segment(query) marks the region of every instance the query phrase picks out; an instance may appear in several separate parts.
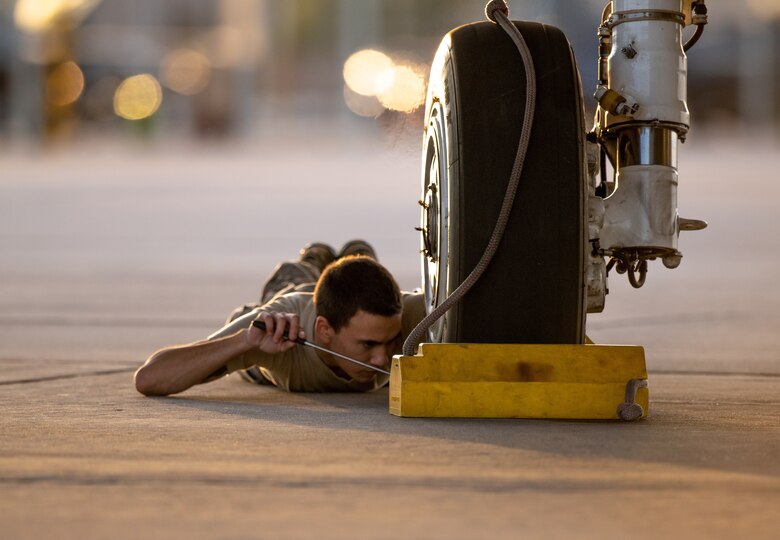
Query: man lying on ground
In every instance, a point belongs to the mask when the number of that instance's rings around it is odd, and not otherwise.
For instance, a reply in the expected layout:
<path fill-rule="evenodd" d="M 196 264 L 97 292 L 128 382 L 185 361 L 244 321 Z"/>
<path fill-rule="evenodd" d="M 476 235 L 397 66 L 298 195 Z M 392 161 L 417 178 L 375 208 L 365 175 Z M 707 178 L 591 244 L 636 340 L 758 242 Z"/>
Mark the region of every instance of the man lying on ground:
<path fill-rule="evenodd" d="M 160 396 L 178 393 L 198 384 L 212 381 L 237 371 L 245 380 L 258 384 L 271 384 L 288 391 L 328 392 L 333 391 L 369 391 L 387 384 L 388 376 L 324 352 L 295 344 L 294 336 L 310 340 L 320 346 L 388 371 L 391 356 L 400 352 L 405 337 L 424 316 L 422 294 L 402 293 L 390 273 L 377 262 L 373 248 L 363 241 L 353 241 L 346 244 L 337 256 L 329 246 L 317 242 L 303 247 L 299 261 L 280 263 L 264 287 L 260 302 L 243 306 L 233 313 L 224 327 L 204 340 L 184 345 L 166 347 L 154 353 L 134 374 L 137 391 L 149 396 Z M 256 320 L 265 323 L 265 332 L 252 324 Z"/>

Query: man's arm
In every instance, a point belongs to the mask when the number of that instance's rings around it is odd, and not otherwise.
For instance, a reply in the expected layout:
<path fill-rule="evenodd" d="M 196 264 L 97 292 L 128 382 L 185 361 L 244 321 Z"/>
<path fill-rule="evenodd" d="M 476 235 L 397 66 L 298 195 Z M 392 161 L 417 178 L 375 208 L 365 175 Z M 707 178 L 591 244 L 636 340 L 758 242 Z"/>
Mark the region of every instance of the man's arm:
<path fill-rule="evenodd" d="M 181 392 L 195 385 L 219 378 L 226 365 L 231 359 L 252 349 L 257 348 L 268 354 L 276 354 L 284 352 L 295 346 L 295 342 L 285 340 L 283 336 L 288 327 L 290 334 L 305 338 L 305 333 L 300 329 L 298 314 L 261 312 L 255 318 L 263 321 L 267 328 L 265 332 L 251 325 L 226 336 L 210 340 L 200 341 L 184 345 L 167 347 L 154 353 L 135 373 L 135 387 L 141 393 L 148 396 L 162 396 Z"/>

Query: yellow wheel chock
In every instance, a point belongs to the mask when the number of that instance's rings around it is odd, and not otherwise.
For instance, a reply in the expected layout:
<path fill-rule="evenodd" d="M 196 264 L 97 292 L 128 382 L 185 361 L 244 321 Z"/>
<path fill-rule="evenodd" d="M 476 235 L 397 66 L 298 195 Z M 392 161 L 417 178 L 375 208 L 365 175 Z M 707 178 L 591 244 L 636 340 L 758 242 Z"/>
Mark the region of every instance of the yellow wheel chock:
<path fill-rule="evenodd" d="M 453 417 L 636 420 L 647 416 L 649 396 L 644 351 L 640 346 L 612 345 L 450 344 L 425 344 L 420 345 L 416 356 L 395 356 L 392 362 L 390 382 L 390 413 L 401 417 Z"/>

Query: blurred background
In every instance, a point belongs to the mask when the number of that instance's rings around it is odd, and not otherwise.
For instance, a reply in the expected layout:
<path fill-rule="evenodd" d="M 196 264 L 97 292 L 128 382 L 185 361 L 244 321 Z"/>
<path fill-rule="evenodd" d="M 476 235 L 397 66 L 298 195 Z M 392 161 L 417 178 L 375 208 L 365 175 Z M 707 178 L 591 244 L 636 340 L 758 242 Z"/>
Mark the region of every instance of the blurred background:
<path fill-rule="evenodd" d="M 455 26 L 483 18 L 482 0 L 89 0 L 2 0 L 0 12 L 0 141 L 6 150 L 15 143 L 32 141 L 42 145 L 78 143 L 91 138 L 212 139 L 241 138 L 315 131 L 373 136 L 380 130 L 405 123 L 397 117 L 417 110 L 424 96 L 427 67 L 443 34 Z M 717 0 L 710 2 L 711 19 L 704 39 L 690 51 L 689 96 L 696 130 L 777 132 L 780 121 L 779 84 L 780 2 L 773 0 Z M 531 0 L 510 2 L 513 17 L 546 22 L 561 27 L 569 37 L 578 59 L 587 96 L 595 86 L 595 33 L 604 1 Z"/>
<path fill-rule="evenodd" d="M 485 0 L 0 0 L 0 338 L 4 363 L 40 356 L 27 348 L 31 340 L 49 349 L 49 359 L 138 362 L 156 346 L 205 336 L 238 304 L 253 301 L 276 261 L 295 257 L 298 248 L 313 239 L 339 245 L 353 237 L 364 237 L 376 245 L 380 257 L 407 290 L 419 286 L 419 182 L 422 107 L 429 64 L 444 33 L 457 26 L 484 19 Z M 680 150 L 679 204 L 682 216 L 709 220 L 707 231 L 682 235 L 680 247 L 686 257 L 679 270 L 651 269 L 647 285 L 639 291 L 628 290 L 623 276 L 611 276 L 606 313 L 590 317 L 589 332 L 599 341 L 648 343 L 655 334 L 654 367 L 690 358 L 690 343 L 710 344 L 697 360 L 731 362 L 735 350 L 725 343 L 737 320 L 754 338 L 746 357 L 758 371 L 778 365 L 780 294 L 773 285 L 780 270 L 777 213 L 780 120 L 780 0 L 710 0 L 709 21 L 701 40 L 688 52 L 691 134 Z M 512 18 L 545 22 L 562 28 L 572 43 L 581 73 L 588 120 L 592 118 L 597 56 L 597 31 L 603 0 L 510 0 Z"/>

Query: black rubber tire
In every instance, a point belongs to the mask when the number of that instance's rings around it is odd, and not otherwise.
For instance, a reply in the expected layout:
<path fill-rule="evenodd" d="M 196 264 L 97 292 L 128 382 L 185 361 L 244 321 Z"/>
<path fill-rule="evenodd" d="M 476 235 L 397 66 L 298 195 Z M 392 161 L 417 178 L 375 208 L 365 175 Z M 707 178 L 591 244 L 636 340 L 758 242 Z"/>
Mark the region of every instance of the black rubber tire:
<path fill-rule="evenodd" d="M 580 80 L 571 48 L 563 33 L 554 27 L 531 22 L 516 22 L 531 52 L 537 79 L 536 109 L 531 139 L 511 216 L 499 249 L 478 284 L 429 331 L 429 341 L 469 343 L 583 343 L 586 312 L 584 266 L 587 227 L 586 220 L 587 173 L 583 103 Z M 479 261 L 493 231 L 517 151 L 526 97 L 526 82 L 521 56 L 507 34 L 497 25 L 488 22 L 471 24 L 455 29 L 444 38 L 433 64 L 426 106 L 426 132 L 423 156 L 423 237 L 424 241 L 423 278 L 429 312 L 459 285 Z"/>

